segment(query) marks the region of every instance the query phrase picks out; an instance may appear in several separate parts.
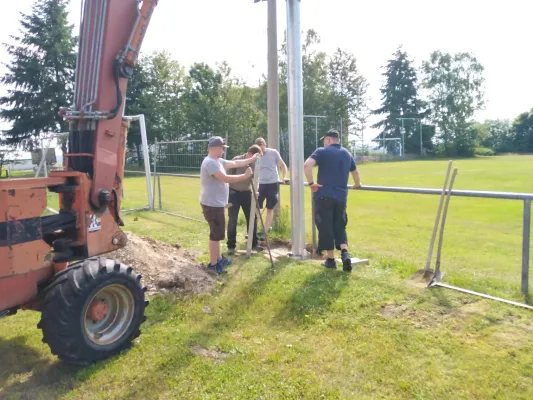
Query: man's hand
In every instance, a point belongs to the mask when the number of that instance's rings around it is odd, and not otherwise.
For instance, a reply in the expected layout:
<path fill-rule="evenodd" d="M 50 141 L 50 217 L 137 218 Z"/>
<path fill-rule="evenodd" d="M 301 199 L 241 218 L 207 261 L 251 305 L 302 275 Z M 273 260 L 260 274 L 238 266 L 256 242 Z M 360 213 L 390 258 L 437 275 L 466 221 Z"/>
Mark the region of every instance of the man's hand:
<path fill-rule="evenodd" d="M 290 179 L 289 179 L 285 177 L 284 177 L 282 181 L 280 182 L 283 184 L 288 184 L 290 183 Z"/>
<path fill-rule="evenodd" d="M 246 179 L 253 175 L 253 171 L 252 171 L 251 167 L 248 166 L 246 169 L 244 174 Z"/>
<path fill-rule="evenodd" d="M 310 185 L 309 186 L 313 192 L 317 192 L 322 185 L 319 184 L 315 182 L 316 183 L 314 183 Z"/>
<path fill-rule="evenodd" d="M 249 160 L 249 164 L 250 164 L 256 161 L 258 157 L 258 153 L 255 153 Z"/>
<path fill-rule="evenodd" d="M 361 183 L 357 184 L 353 184 L 352 186 L 352 189 L 357 189 L 361 188 L 362 184 L 361 186 Z"/>

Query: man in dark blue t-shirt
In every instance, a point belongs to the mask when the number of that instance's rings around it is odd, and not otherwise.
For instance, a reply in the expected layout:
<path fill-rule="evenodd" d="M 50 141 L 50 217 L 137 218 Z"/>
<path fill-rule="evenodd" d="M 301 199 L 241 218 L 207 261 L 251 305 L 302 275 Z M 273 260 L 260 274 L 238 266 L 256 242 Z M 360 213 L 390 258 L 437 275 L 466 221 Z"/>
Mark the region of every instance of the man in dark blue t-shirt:
<path fill-rule="evenodd" d="M 353 189 L 359 188 L 361 184 L 359 175 L 354 158 L 339 142 L 340 138 L 338 131 L 331 129 L 322 139 L 325 147 L 318 148 L 306 161 L 304 165 L 304 172 L 309 185 L 313 192 L 313 199 L 315 203 L 315 220 L 319 236 L 319 249 L 327 251 L 327 258 L 323 265 L 327 268 L 336 269 L 336 264 L 334 257 L 334 248 L 341 251 L 341 257 L 344 271 L 352 271 L 351 258 L 347 250 L 347 236 L 346 232 L 347 218 L 346 208 L 348 189 L 348 179 L 351 171 L 354 182 Z M 312 168 L 316 165 L 318 166 L 318 175 L 316 184 L 313 180 Z"/>

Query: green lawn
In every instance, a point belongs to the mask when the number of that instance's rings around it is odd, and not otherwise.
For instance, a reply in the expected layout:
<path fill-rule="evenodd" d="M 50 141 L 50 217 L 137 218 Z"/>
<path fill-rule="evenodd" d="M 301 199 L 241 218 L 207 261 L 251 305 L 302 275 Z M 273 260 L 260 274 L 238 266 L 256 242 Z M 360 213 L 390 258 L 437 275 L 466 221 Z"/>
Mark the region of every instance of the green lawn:
<path fill-rule="evenodd" d="M 430 196 L 351 191 L 349 202 L 349 235 L 351 252 L 358 256 L 370 256 L 371 263 L 348 274 L 323 269 L 318 262 L 280 261 L 273 271 L 261 255 L 251 259 L 237 258 L 214 292 L 188 299 L 162 298 L 152 299 L 143 333 L 133 348 L 119 357 L 84 369 L 75 369 L 57 362 L 41 342 L 37 313 L 24 312 L 0 321 L 0 398 L 67 399 L 237 398 L 472 399 L 533 399 L 533 324 L 530 311 L 442 289 L 420 289 L 409 286 L 406 279 L 424 264 L 439 196 Z M 447 222 L 442 263 L 446 282 L 521 301 L 520 290 L 522 203 L 509 201 L 452 198 Z M 520 156 L 454 161 L 459 170 L 455 189 L 533 192 L 533 156 Z M 125 215 L 126 230 L 205 251 L 200 260 L 205 261 L 207 225 L 158 213 L 144 212 Z M 441 188 L 447 161 L 419 161 L 360 165 L 363 184 Z M 163 207 L 168 211 L 198 218 L 198 181 L 193 179 L 162 177 Z M 142 177 L 127 178 L 124 208 L 145 206 Z M 219 357 L 204 357 L 193 352 L 194 345 L 218 352 Z M 283 188 L 282 201 L 289 198 L 288 187 Z M 206 305 L 213 311 L 210 315 L 201 310 Z M 311 237 L 309 216 L 307 234 Z"/>

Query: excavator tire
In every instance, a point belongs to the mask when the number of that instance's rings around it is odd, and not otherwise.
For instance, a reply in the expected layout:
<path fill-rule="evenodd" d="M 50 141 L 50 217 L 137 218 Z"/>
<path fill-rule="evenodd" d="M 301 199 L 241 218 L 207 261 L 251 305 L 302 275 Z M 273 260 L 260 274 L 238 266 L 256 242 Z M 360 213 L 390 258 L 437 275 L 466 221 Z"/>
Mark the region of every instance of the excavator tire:
<path fill-rule="evenodd" d="M 135 274 L 132 268 L 112 259 L 97 257 L 73 264 L 56 276 L 53 282 L 44 289 L 44 298 L 41 308 L 41 319 L 37 326 L 43 333 L 43 342 L 48 344 L 53 354 L 66 363 L 81 365 L 87 365 L 110 357 L 119 353 L 130 346 L 132 341 L 140 335 L 140 325 L 147 320 L 144 311 L 149 302 L 145 300 L 146 287 L 141 286 L 141 275 Z"/>

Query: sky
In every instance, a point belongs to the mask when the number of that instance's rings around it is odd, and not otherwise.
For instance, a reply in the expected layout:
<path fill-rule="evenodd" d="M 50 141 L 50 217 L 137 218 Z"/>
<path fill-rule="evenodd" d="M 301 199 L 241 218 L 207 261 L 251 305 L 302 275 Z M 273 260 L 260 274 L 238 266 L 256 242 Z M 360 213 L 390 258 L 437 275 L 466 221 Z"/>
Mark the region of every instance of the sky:
<path fill-rule="evenodd" d="M 380 101 L 379 89 L 383 82 L 382 67 L 400 44 L 418 66 L 434 49 L 446 52 L 472 52 L 485 67 L 486 108 L 475 115 L 476 119 L 514 118 L 520 113 L 533 108 L 533 54 L 530 50 L 532 0 L 487 1 L 475 0 L 401 0 L 321 0 L 301 0 L 301 30 L 314 29 L 321 37 L 321 50 L 331 53 L 338 47 L 355 54 L 361 72 L 369 82 L 370 108 L 378 108 Z M 143 54 L 166 49 L 185 67 L 195 62 L 205 62 L 213 66 L 218 62 L 227 61 L 235 74 L 253 85 L 267 72 L 267 2 L 255 3 L 251 0 L 199 0 L 193 1 L 159 0 L 146 34 L 142 50 Z M 19 12 L 30 12 L 33 0 L 20 0 L 9 2 L 4 1 L 0 21 L 0 42 L 9 41 L 9 35 L 18 32 Z M 278 44 L 281 45 L 286 24 L 286 1 L 278 0 Z M 71 19 L 78 27 L 81 0 L 70 0 Z M 2 45 L 0 49 L 0 61 L 7 61 L 7 55 Z M 0 66 L 0 75 L 6 71 Z"/>

